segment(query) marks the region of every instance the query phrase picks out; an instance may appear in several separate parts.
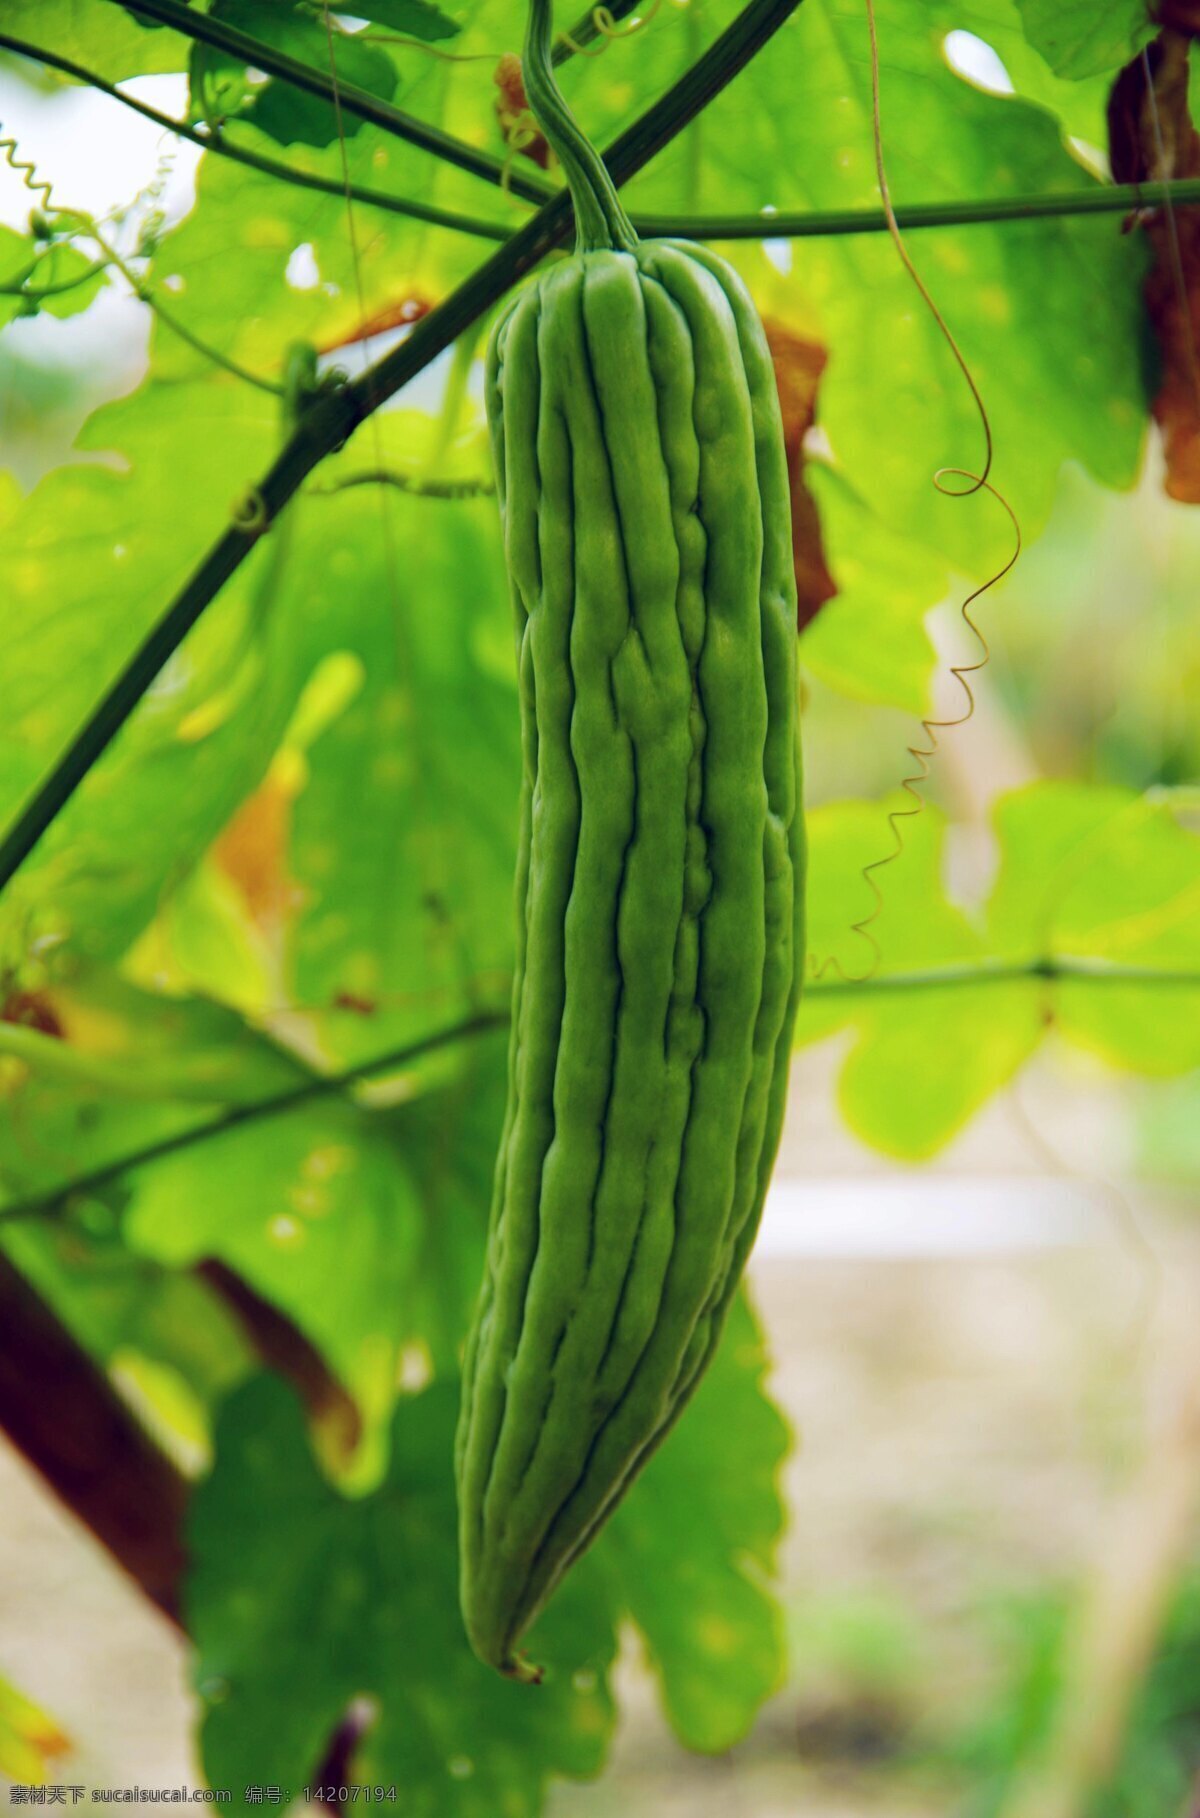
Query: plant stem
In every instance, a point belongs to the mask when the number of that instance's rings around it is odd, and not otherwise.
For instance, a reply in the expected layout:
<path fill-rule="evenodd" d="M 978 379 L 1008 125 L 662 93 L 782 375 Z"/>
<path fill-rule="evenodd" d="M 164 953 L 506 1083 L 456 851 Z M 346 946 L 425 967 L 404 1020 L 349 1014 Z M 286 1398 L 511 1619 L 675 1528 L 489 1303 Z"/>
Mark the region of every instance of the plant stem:
<path fill-rule="evenodd" d="M 895 206 L 896 219 L 902 230 L 1013 223 L 1030 220 L 1130 212 L 1171 202 L 1179 206 L 1200 204 L 1200 177 L 1134 185 L 1097 184 L 1092 188 Z M 708 240 L 746 241 L 853 236 L 887 232 L 887 220 L 881 208 L 866 207 L 837 210 L 784 210 L 771 213 L 629 215 L 640 236 Z M 54 51 L 0 31 L 0 48 L 42 63 L 92 87 L 154 123 L 201 148 L 283 182 L 344 200 L 348 191 L 343 182 L 258 154 L 219 134 L 171 117 Z M 354 202 L 496 243 L 508 241 L 512 231 L 505 225 L 351 183 L 348 194 Z"/>
<path fill-rule="evenodd" d="M 309 1102 L 345 1091 L 359 1082 L 398 1068 L 450 1044 L 500 1030 L 509 1024 L 507 1010 L 489 1010 L 337 1073 L 314 1076 L 267 1098 L 236 1104 L 211 1121 L 178 1132 L 83 1175 L 0 1208 L 0 1223 L 35 1218 L 62 1206 L 69 1198 L 98 1191 L 130 1170 L 201 1143 L 237 1127 L 283 1114 Z M 873 997 L 900 991 L 970 988 L 989 985 L 1074 980 L 1097 986 L 1200 988 L 1200 973 L 1116 965 L 1081 957 L 1064 956 L 1020 962 L 990 962 L 877 976 L 873 978 L 818 981 L 806 987 L 805 999 L 832 997 Z M 26 1030 L 21 1051 L 28 1065 L 36 1065 L 39 1048 L 52 1058 L 56 1040 Z"/>
<path fill-rule="evenodd" d="M 363 120 L 468 172 L 538 203 L 552 194 L 552 186 L 543 178 L 510 173 L 506 181 L 504 161 L 415 118 L 369 92 L 338 80 L 335 86 L 330 74 L 291 57 L 260 40 L 176 0 L 108 0 L 132 13 L 171 27 L 188 39 L 207 43 L 237 59 L 326 102 L 338 104 L 343 112 Z"/>
<path fill-rule="evenodd" d="M 638 241 L 603 159 L 579 126 L 555 80 L 550 60 L 552 0 L 528 0 L 528 25 L 522 66 L 527 98 L 535 120 L 557 156 L 569 183 L 576 220 L 576 251 L 583 252 L 599 250 L 632 250 Z"/>
<path fill-rule="evenodd" d="M 1121 965 L 1087 957 L 1044 956 L 1024 961 L 987 961 L 907 972 L 885 973 L 863 979 L 835 977 L 816 980 L 805 986 L 805 997 L 829 997 L 1008 984 L 1024 981 L 1084 981 L 1094 984 L 1200 988 L 1200 971 Z"/>
<path fill-rule="evenodd" d="M 502 242 L 510 236 L 506 226 L 351 183 L 348 191 L 340 179 L 316 174 L 254 152 L 210 130 L 182 121 L 125 92 L 96 73 L 56 52 L 0 31 L 0 48 L 39 62 L 97 90 L 151 122 L 203 149 L 293 186 L 328 194 L 344 203 L 348 192 L 352 201 L 470 235 Z"/>
<path fill-rule="evenodd" d="M 106 261 L 96 261 L 83 271 L 69 278 L 30 289 L 27 278 L 0 285 L 0 295 L 16 296 L 26 302 L 37 304 L 51 297 L 66 294 L 79 288 L 107 270 Z"/>
<path fill-rule="evenodd" d="M 507 1011 L 486 1011 L 359 1063 L 336 1074 L 316 1074 L 280 1092 L 255 1101 L 233 1105 L 214 1120 L 178 1132 L 66 1182 L 0 1209 L 0 1221 L 7 1223 L 35 1217 L 73 1197 L 95 1193 L 129 1171 L 251 1123 L 282 1115 L 306 1104 L 343 1091 L 360 1082 L 407 1065 L 460 1041 L 500 1030 L 508 1024 Z"/>
<path fill-rule="evenodd" d="M 1200 179 L 1192 178 L 1135 185 L 1115 185 L 1098 182 L 1090 188 L 895 206 L 896 221 L 903 230 L 996 224 L 1031 220 L 1129 212 L 1173 202 L 1179 205 L 1200 203 Z M 845 236 L 888 232 L 888 223 L 882 208 L 870 208 L 697 216 L 631 215 L 634 225 L 642 236 L 733 240 L 789 239 Z"/>
<path fill-rule="evenodd" d="M 495 494 L 495 483 L 488 479 L 472 477 L 457 479 L 428 479 L 388 469 L 375 469 L 348 476 L 327 486 L 313 486 L 308 489 L 305 496 L 330 497 L 348 489 L 369 485 L 387 485 L 414 497 L 446 501 L 456 501 Z"/>
<path fill-rule="evenodd" d="M 276 396 L 282 396 L 282 385 L 255 373 L 198 336 L 167 308 L 158 297 L 92 223 L 88 229 L 89 235 L 101 248 L 110 264 L 120 273 L 136 297 L 177 337 L 212 364 L 255 388 Z"/>
<path fill-rule="evenodd" d="M 316 400 L 279 456 L 247 499 L 248 509 L 234 518 L 107 691 L 82 728 L 23 807 L 0 844 L 0 891 L 5 887 L 108 746 L 174 650 L 306 478 L 326 455 L 346 442 L 356 427 L 492 307 L 513 283 L 568 237 L 572 219 L 569 196 L 561 190 L 400 343 L 355 381 Z M 622 183 L 642 167 L 732 80 L 796 9 L 802 0 L 752 0 L 695 64 L 611 146 L 605 159 L 615 182 Z"/>

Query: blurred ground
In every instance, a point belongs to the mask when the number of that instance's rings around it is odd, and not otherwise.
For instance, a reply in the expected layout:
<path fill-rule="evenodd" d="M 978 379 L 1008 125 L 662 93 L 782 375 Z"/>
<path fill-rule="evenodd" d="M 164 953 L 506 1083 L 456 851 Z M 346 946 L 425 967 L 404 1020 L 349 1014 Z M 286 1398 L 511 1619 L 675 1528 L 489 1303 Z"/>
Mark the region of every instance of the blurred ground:
<path fill-rule="evenodd" d="M 1182 1195 L 1116 1187 L 1112 1177 L 1128 1127 L 1122 1089 L 1081 1069 L 1035 1068 L 1015 1104 L 998 1100 L 941 1162 L 921 1173 L 890 1167 L 823 1119 L 822 1056 L 799 1056 L 777 1196 L 752 1267 L 752 1284 L 776 1360 L 774 1390 L 801 1435 L 786 1482 L 791 1523 L 782 1557 L 792 1642 L 791 1679 L 745 1744 L 717 1763 L 699 1763 L 672 1743 L 637 1660 L 630 1660 L 626 1709 L 611 1769 L 594 1788 L 562 1790 L 554 1818 L 950 1818 L 963 1812 L 968 1783 L 946 1763 L 947 1744 L 996 1704 L 1046 1600 L 1073 1587 L 1105 1539 L 1147 1445 L 1191 1382 L 1200 1304 L 1200 1243 Z"/>
<path fill-rule="evenodd" d="M 697 1762 L 672 1742 L 644 1672 L 632 1653 L 622 1666 L 625 1710 L 611 1771 L 595 1787 L 563 1787 L 552 1804 L 557 1818 L 872 1818 L 941 1818 L 961 1809 L 962 1786 L 951 1773 L 903 1764 L 915 1737 L 943 1734 L 986 1703 L 1025 1598 L 1070 1580 L 1092 1550 L 1185 1356 L 1200 1299 L 1200 1242 L 1164 1194 L 1134 1193 L 1131 1205 L 1098 1179 L 1055 1171 L 1052 1154 L 1026 1128 L 1031 1117 L 1088 1166 L 1116 1163 L 1122 1096 L 1112 1083 L 1040 1069 L 1024 1087 L 1020 1113 L 1000 1100 L 933 1170 L 906 1172 L 865 1153 L 830 1116 L 830 1054 L 800 1057 L 777 1195 L 753 1267 L 753 1286 L 776 1360 L 775 1391 L 802 1437 L 787 1471 L 791 1523 L 783 1556 L 793 1660 L 791 1679 L 745 1744 L 719 1762 Z M 75 1744 L 55 1777 L 96 1785 L 192 1781 L 186 1660 L 180 1643 L 9 1451 L 0 1452 L 0 1671 L 46 1708 Z"/>

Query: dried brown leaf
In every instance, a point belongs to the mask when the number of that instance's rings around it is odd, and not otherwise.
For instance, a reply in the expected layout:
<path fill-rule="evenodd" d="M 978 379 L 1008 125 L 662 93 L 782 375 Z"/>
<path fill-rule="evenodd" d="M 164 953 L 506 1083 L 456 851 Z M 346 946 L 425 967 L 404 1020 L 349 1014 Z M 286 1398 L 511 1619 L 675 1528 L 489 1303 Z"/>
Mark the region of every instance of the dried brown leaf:
<path fill-rule="evenodd" d="M 806 485 L 804 440 L 815 419 L 818 385 L 828 357 L 825 348 L 778 319 L 768 318 L 763 322 L 774 366 L 781 407 L 791 497 L 793 553 L 797 587 L 797 620 L 800 631 L 811 622 L 824 604 L 836 595 L 837 587 L 825 560 L 817 505 Z"/>
<path fill-rule="evenodd" d="M 1153 263 L 1145 285 L 1146 306 L 1161 356 L 1161 371 L 1151 410 L 1163 437 L 1168 495 L 1181 501 L 1200 503 L 1200 224 L 1200 209 L 1180 205 L 1171 210 L 1157 207 L 1140 210 L 1126 225 L 1140 224 L 1153 249 Z M 1200 5 L 1177 1 L 1160 9 L 1160 19 L 1170 19 L 1150 46 L 1120 72 L 1111 91 L 1108 108 L 1110 159 L 1114 180 L 1136 184 L 1200 176 L 1200 137 L 1191 120 L 1188 89 L 1190 39 L 1200 30 Z"/>
<path fill-rule="evenodd" d="M 544 170 L 548 169 L 552 160 L 551 148 L 538 127 L 529 107 L 523 79 L 521 60 L 515 53 L 507 52 L 500 57 L 493 78 L 499 92 L 495 102 L 496 116 L 505 142 L 517 154 L 525 157 Z"/>

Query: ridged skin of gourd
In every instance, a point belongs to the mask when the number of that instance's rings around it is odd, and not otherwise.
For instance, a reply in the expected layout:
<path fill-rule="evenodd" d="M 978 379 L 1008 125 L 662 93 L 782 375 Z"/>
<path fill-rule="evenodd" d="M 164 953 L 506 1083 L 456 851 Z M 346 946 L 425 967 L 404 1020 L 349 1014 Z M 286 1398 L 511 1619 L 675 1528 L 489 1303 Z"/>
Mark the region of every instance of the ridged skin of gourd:
<path fill-rule="evenodd" d="M 775 381 L 761 326 L 740 278 L 715 254 L 690 244 L 650 241 L 576 253 L 528 287 L 501 317 L 488 350 L 487 397 L 516 625 L 523 754 L 508 1106 L 496 1169 L 485 1278 L 468 1346 L 457 1453 L 462 1610 L 476 1654 L 505 1671 L 521 1671 L 515 1643 L 677 1418 L 711 1358 L 758 1223 L 780 1132 L 803 955 L 804 847 L 796 715 L 795 593 L 787 474 Z"/>

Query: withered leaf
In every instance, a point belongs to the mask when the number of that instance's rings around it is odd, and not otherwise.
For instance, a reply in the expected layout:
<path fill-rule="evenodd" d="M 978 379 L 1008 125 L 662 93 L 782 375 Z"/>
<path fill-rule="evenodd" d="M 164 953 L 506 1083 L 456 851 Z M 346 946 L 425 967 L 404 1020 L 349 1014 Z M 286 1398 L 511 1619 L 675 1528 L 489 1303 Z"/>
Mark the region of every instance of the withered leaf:
<path fill-rule="evenodd" d="M 837 587 L 825 560 L 817 506 L 805 482 L 804 440 L 815 419 L 818 385 L 828 357 L 821 344 L 804 336 L 779 319 L 767 318 L 763 323 L 774 366 L 781 407 L 791 496 L 793 555 L 798 595 L 797 612 L 798 630 L 804 630 L 825 603 L 836 595 Z"/>
<path fill-rule="evenodd" d="M 376 336 L 397 328 L 412 326 L 430 311 L 433 306 L 431 301 L 425 297 L 409 294 L 386 305 L 352 327 L 349 331 L 319 346 L 318 352 L 326 354 L 370 340 Z"/>
<path fill-rule="evenodd" d="M 1136 218 L 1154 250 L 1145 290 L 1147 310 L 1161 356 L 1161 371 L 1151 410 L 1163 437 L 1168 495 L 1183 502 L 1200 502 L 1200 289 L 1200 208 L 1178 205 L 1172 210 L 1156 207 L 1141 210 Z M 1133 184 L 1200 176 L 1200 137 L 1191 120 L 1188 92 L 1189 46 L 1200 25 L 1200 7 L 1179 1 L 1169 7 L 1170 19 L 1147 50 L 1124 68 L 1114 82 L 1108 105 L 1110 158 L 1114 180 Z"/>

